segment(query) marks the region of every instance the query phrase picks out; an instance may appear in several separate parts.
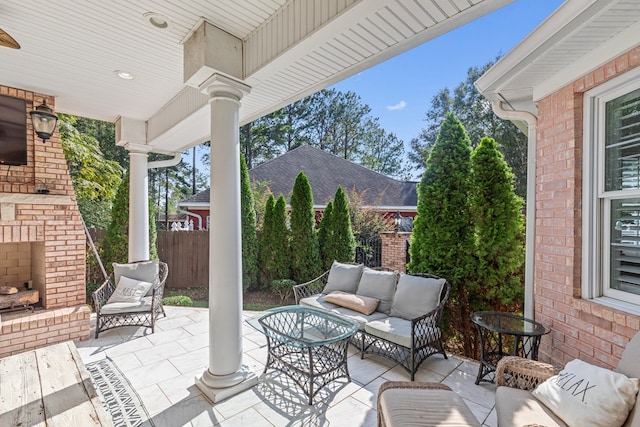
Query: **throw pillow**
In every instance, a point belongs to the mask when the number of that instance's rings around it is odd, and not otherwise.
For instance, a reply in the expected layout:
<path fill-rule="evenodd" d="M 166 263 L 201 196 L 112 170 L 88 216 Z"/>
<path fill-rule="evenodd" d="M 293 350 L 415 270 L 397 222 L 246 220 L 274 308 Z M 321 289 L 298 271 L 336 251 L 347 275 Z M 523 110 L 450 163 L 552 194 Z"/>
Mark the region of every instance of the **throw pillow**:
<path fill-rule="evenodd" d="M 327 279 L 327 282 L 322 292 L 324 294 L 328 294 L 334 291 L 341 291 L 351 293 L 355 293 L 362 273 L 363 267 L 361 264 L 357 265 L 340 263 L 334 260 Z"/>
<path fill-rule="evenodd" d="M 324 296 L 325 301 L 359 312 L 366 315 L 369 315 L 375 311 L 379 301 L 378 299 L 366 297 L 340 291 L 334 291 Z"/>
<path fill-rule="evenodd" d="M 116 284 L 119 283 L 121 276 L 124 276 L 141 281 L 149 282 L 155 285 L 159 279 L 159 259 L 145 261 L 125 264 L 113 263 L 114 275 L 114 280 Z M 147 296 L 151 296 L 151 289 L 148 290 Z"/>
<path fill-rule="evenodd" d="M 115 290 L 107 302 L 108 303 L 124 302 L 125 303 L 135 303 L 140 301 L 151 287 L 153 283 L 141 281 L 123 276 L 121 276 Z"/>
<path fill-rule="evenodd" d="M 375 270 L 365 267 L 356 292 L 357 295 L 375 298 L 380 300 L 377 310 L 388 315 L 391 309 L 393 297 L 398 276 L 398 273 L 394 271 L 381 271 Z"/>
<path fill-rule="evenodd" d="M 393 300 L 390 316 L 394 317 L 398 317 L 409 320 L 419 317 L 433 310 L 438 306 L 445 279 L 440 279 L 430 278 L 401 274 Z"/>
<path fill-rule="evenodd" d="M 629 378 L 622 374 L 586 363 L 577 359 L 569 362 L 559 374 L 550 378 L 538 386 L 532 393 L 539 400 L 570 426 L 619 427 L 624 423 L 634 405 L 639 387 L 640 380 Z"/>

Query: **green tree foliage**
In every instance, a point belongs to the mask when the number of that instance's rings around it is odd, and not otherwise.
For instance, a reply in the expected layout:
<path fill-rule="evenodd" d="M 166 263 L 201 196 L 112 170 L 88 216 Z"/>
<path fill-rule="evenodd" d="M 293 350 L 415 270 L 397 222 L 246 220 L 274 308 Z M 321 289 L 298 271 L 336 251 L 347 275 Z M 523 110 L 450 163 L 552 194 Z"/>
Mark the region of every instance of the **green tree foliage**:
<path fill-rule="evenodd" d="M 109 223 L 109 216 L 116 191 L 122 179 L 123 170 L 118 163 L 105 159 L 98 142 L 95 138 L 76 130 L 77 117 L 61 114 L 59 126 L 62 145 L 69 169 L 80 212 L 87 226 L 92 227 L 106 228 Z"/>
<path fill-rule="evenodd" d="M 321 263 L 317 237 L 315 229 L 315 215 L 313 207 L 313 199 L 312 190 L 307 177 L 304 172 L 300 172 L 297 177 L 294 184 L 290 201 L 291 209 L 291 236 L 292 260 L 292 279 L 299 283 L 305 282 L 319 276 L 321 269 Z"/>
<path fill-rule="evenodd" d="M 263 288 L 267 288 L 272 287 L 273 280 L 290 278 L 290 272 L 291 258 L 289 242 L 289 232 L 286 225 L 286 202 L 282 194 L 276 201 L 271 193 L 266 203 L 260 245 L 260 261 L 261 283 Z"/>
<path fill-rule="evenodd" d="M 404 143 L 395 134 L 386 132 L 383 128 L 378 125 L 377 120 L 371 120 L 367 126 L 367 131 L 363 134 L 361 147 L 359 164 L 368 168 L 376 172 L 401 179 L 410 179 L 410 171 L 404 162 Z"/>
<path fill-rule="evenodd" d="M 272 193 L 270 194 L 265 204 L 261 236 L 260 235 L 259 254 L 260 280 L 263 287 L 269 286 L 272 281 L 272 275 L 275 268 L 275 253 L 274 212 L 275 199 Z"/>
<path fill-rule="evenodd" d="M 276 201 L 273 212 L 273 229 L 275 246 L 274 255 L 274 266 L 272 274 L 273 279 L 282 279 L 291 278 L 291 258 L 292 258 L 290 242 L 290 233 L 287 227 L 287 214 L 286 201 L 283 195 L 280 195 Z"/>
<path fill-rule="evenodd" d="M 243 289 L 256 288 L 258 284 L 258 242 L 256 226 L 256 216 L 253 196 L 247 166 L 244 155 L 240 154 L 240 166 L 241 220 L 242 250 Z"/>
<path fill-rule="evenodd" d="M 417 168 L 424 169 L 431 148 L 435 143 L 440 125 L 449 112 L 454 112 L 463 124 L 470 138 L 473 147 L 478 145 L 482 137 L 490 137 L 499 142 L 499 148 L 514 173 L 516 194 L 526 198 L 527 158 L 527 137 L 512 122 L 498 118 L 493 112 L 489 101 L 479 93 L 474 83 L 482 74 L 492 66 L 493 61 L 481 67 L 473 67 L 469 68 L 465 81 L 456 86 L 452 92 L 447 88 L 443 89 L 433 97 L 430 108 L 427 112 L 425 118 L 425 126 L 419 136 L 410 142 L 411 149 L 408 155 L 409 159 Z"/>
<path fill-rule="evenodd" d="M 100 150 L 104 153 L 105 158 L 118 163 L 124 169 L 128 168 L 129 164 L 129 156 L 126 149 L 115 144 L 115 127 L 114 123 L 81 117 L 75 117 L 75 128 L 82 134 L 93 136 L 99 143 Z"/>
<path fill-rule="evenodd" d="M 470 315 L 472 310 L 469 304 L 467 285 L 475 273 L 474 246 L 474 236 L 469 202 L 471 166 L 471 153 L 470 142 L 462 124 L 453 113 L 449 113 L 443 123 L 434 146 L 432 147 L 422 179 L 418 187 L 418 215 L 415 219 L 410 249 L 411 260 L 407 269 L 412 272 L 426 272 L 446 278 L 452 286 L 447 312 L 450 317 L 448 324 L 452 327 L 456 337 L 463 343 L 465 354 L 472 354 L 474 350 L 471 330 Z"/>
<path fill-rule="evenodd" d="M 103 243 L 103 263 L 107 271 L 112 271 L 112 262 L 123 263 L 128 262 L 129 210 L 129 171 L 127 171 L 118 188 L 113 204 L 111 212 L 111 222 L 109 223 Z M 149 259 L 158 259 L 157 246 L 157 237 L 154 216 L 154 211 L 153 202 L 149 199 Z"/>
<path fill-rule="evenodd" d="M 353 92 L 343 92 L 332 89 L 324 89 L 270 114 L 255 120 L 243 126 L 240 131 L 240 144 L 250 169 L 283 153 L 304 144 L 308 144 L 362 165 L 378 172 L 397 177 L 407 176 L 407 171 L 403 165 L 404 149 L 403 142 L 394 135 L 385 131 L 380 125 L 377 118 L 371 117 L 371 108 L 362 102 L 361 98 Z"/>
<path fill-rule="evenodd" d="M 128 234 L 129 214 L 129 171 L 127 171 L 118 189 L 115 197 L 111 214 L 111 221 L 107 229 L 103 244 L 103 263 L 108 272 L 112 270 L 112 262 L 123 263 L 128 262 Z"/>
<path fill-rule="evenodd" d="M 331 232 L 327 234 L 326 251 L 326 263 L 330 264 L 334 260 L 342 262 L 353 262 L 355 259 L 355 242 L 350 217 L 347 199 L 344 190 L 339 186 L 336 191 L 333 202 L 333 207 L 330 224 Z"/>
<path fill-rule="evenodd" d="M 476 248 L 477 260 L 476 279 L 477 287 L 474 293 L 474 310 L 489 310 L 504 305 L 510 305 L 521 302 L 523 298 L 523 268 L 525 251 L 524 240 L 524 219 L 522 211 L 523 201 L 515 193 L 513 185 L 513 174 L 498 149 L 496 141 L 490 138 L 483 138 L 472 154 L 472 192 L 471 201 L 476 233 Z"/>
<path fill-rule="evenodd" d="M 329 201 L 323 213 L 318 230 L 318 240 L 320 253 L 323 269 L 326 270 L 331 267 L 332 261 L 333 263 L 332 255 L 329 251 L 330 235 L 333 231 L 332 221 L 333 201 Z"/>

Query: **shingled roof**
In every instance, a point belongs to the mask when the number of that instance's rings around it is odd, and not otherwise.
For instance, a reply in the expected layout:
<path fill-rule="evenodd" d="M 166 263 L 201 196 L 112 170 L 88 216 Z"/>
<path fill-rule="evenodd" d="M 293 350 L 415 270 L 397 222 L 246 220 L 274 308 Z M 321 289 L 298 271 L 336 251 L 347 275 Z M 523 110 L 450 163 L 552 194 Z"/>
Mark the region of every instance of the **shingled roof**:
<path fill-rule="evenodd" d="M 308 145 L 302 145 L 274 159 L 253 168 L 249 171 L 250 179 L 254 181 L 267 181 L 273 194 L 277 197 L 282 193 L 288 201 L 296 178 L 300 171 L 304 171 L 308 178 L 311 186 L 316 207 L 324 207 L 333 197 L 339 184 L 349 194 L 354 188 L 363 198 L 365 205 L 391 209 L 408 208 L 415 208 L 417 204 L 416 183 L 399 181 L 356 164 L 334 155 Z M 180 206 L 209 205 L 209 188 L 180 202 Z"/>

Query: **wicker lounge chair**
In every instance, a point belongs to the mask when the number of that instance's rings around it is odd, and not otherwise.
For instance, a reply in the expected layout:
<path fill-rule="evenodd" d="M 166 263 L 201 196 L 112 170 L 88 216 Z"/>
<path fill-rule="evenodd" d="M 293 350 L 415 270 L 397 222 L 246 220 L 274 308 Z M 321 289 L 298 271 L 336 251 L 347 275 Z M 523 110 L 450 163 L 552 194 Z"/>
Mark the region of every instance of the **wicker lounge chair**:
<path fill-rule="evenodd" d="M 108 303 L 116 288 L 113 282 L 118 281 L 119 277 L 117 273 L 114 280 L 109 279 L 104 282 L 100 288 L 93 293 L 94 309 L 97 315 L 95 337 L 98 338 L 100 332 L 120 326 L 142 326 L 150 328 L 153 334 L 156 320 L 161 314 L 166 317 L 162 303 L 165 283 L 168 275 L 168 265 L 163 262 L 158 262 L 158 276 L 154 278 L 132 277 L 139 280 L 146 280 L 154 284 L 148 293 L 137 303 Z M 120 265 L 126 267 L 133 267 L 136 263 Z"/>

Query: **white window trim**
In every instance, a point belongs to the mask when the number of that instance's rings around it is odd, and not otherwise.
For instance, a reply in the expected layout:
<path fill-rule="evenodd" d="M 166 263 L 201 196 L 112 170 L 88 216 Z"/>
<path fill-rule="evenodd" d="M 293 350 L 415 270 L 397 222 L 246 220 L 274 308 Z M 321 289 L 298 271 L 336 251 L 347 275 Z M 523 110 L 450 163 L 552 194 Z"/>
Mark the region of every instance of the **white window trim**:
<path fill-rule="evenodd" d="M 600 229 L 602 222 L 609 214 L 608 210 L 600 207 L 599 199 L 604 192 L 604 180 L 600 179 L 604 171 L 604 144 L 597 142 L 603 140 L 604 130 L 600 128 L 605 122 L 605 103 L 640 88 L 640 68 L 636 68 L 601 85 L 585 93 L 583 103 L 583 205 L 582 274 L 581 292 L 583 298 L 636 315 L 640 315 L 640 304 L 628 300 L 640 300 L 640 297 L 624 292 L 608 289 L 606 297 L 603 282 L 608 279 L 608 273 L 603 266 L 602 258 L 609 231 Z M 640 197 L 640 190 L 631 192 L 624 191 L 625 197 Z M 616 195 L 613 191 L 608 195 Z"/>

